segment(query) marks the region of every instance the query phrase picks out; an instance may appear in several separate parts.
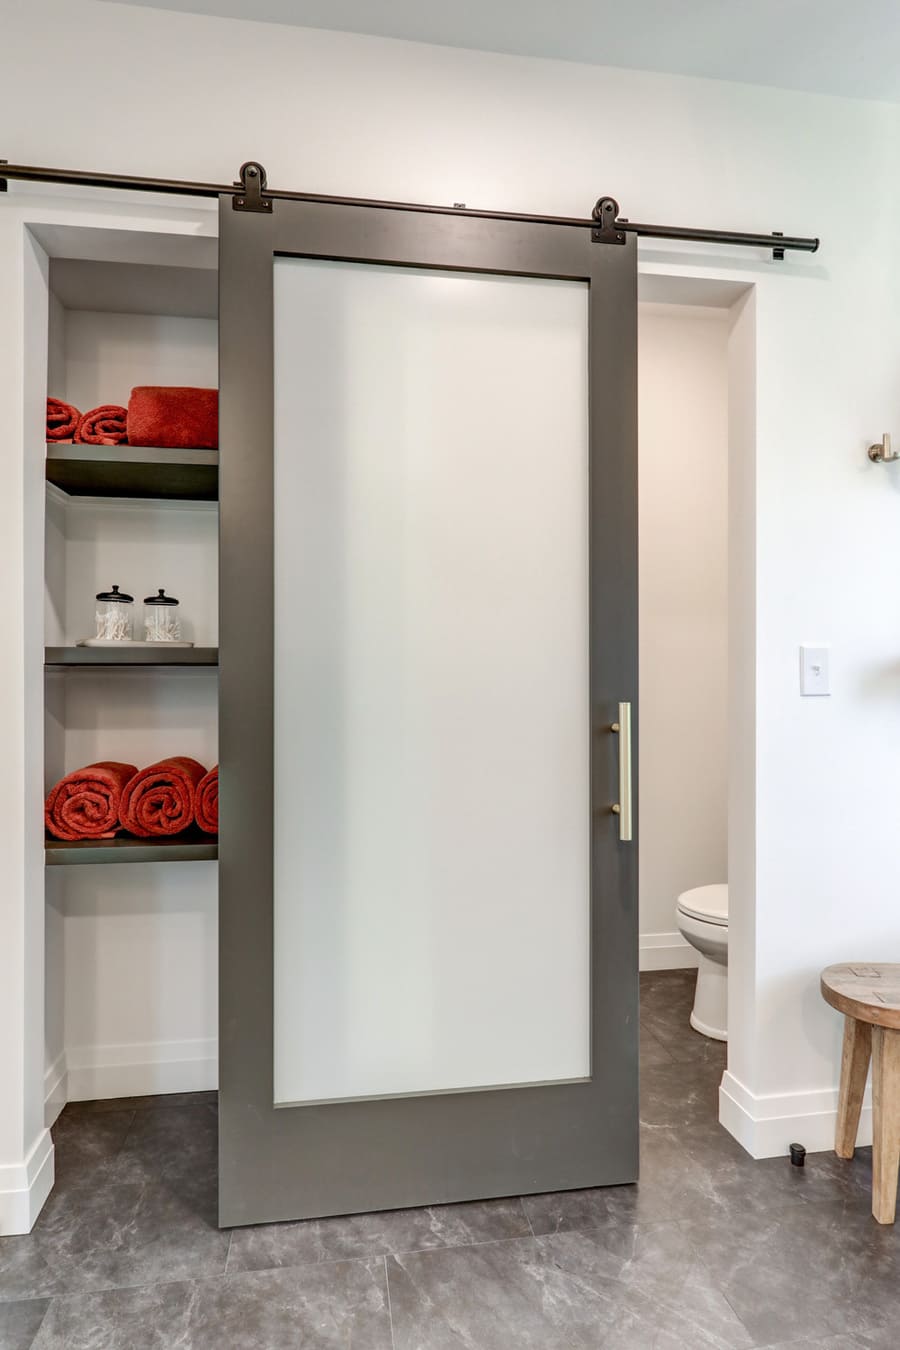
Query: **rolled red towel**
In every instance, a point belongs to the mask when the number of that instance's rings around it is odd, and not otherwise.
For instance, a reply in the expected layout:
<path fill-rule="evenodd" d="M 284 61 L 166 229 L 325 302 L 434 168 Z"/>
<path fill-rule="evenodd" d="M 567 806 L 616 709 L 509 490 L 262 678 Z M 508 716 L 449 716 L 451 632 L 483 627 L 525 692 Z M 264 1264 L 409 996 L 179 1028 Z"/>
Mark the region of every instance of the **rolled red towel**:
<path fill-rule="evenodd" d="M 77 430 L 81 417 L 79 410 L 73 405 L 58 399 L 47 397 L 46 426 L 46 441 L 71 441 Z"/>
<path fill-rule="evenodd" d="M 178 448 L 218 448 L 218 391 L 214 388 L 140 386 L 132 389 L 127 412 L 127 439 L 133 445 Z"/>
<path fill-rule="evenodd" d="M 82 415 L 74 436 L 74 442 L 104 445 L 113 445 L 123 443 L 127 440 L 126 427 L 127 410 L 119 405 L 102 405 Z"/>
<path fill-rule="evenodd" d="M 124 788 L 137 772 L 136 766 L 119 762 L 98 762 L 70 773 L 55 785 L 48 796 L 45 807 L 45 821 L 48 829 L 56 838 L 68 841 L 91 838 L 113 838 L 119 826 L 120 801 Z"/>
<path fill-rule="evenodd" d="M 194 822 L 196 788 L 207 771 L 200 763 L 189 757 L 170 757 L 149 766 L 134 776 L 127 785 L 121 799 L 119 818 L 122 826 L 132 834 L 143 838 L 178 834 Z"/>
<path fill-rule="evenodd" d="M 195 820 L 200 829 L 207 833 L 218 834 L 218 766 L 214 766 L 204 777 L 197 786 L 195 797 Z"/>

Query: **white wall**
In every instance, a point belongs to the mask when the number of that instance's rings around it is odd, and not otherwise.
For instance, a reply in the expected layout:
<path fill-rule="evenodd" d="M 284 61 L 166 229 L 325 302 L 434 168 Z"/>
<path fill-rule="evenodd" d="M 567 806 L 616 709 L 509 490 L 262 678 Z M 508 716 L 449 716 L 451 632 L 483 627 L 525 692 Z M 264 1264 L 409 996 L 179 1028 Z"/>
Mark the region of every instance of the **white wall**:
<path fill-rule="evenodd" d="M 65 393 L 55 395 L 75 404 L 83 412 L 106 402 L 126 406 L 134 384 L 165 384 L 216 387 L 218 383 L 217 358 L 217 325 L 216 320 L 152 315 L 101 313 L 71 309 L 63 311 L 65 330 Z"/>
<path fill-rule="evenodd" d="M 642 245 L 643 266 L 692 273 L 717 269 L 753 285 L 754 329 L 740 338 L 759 357 L 740 466 L 740 549 L 732 553 L 733 593 L 741 597 L 741 663 L 743 779 L 732 791 L 729 850 L 733 929 L 743 936 L 732 956 L 733 988 L 744 992 L 731 1014 L 729 1124 L 754 1151 L 780 1151 L 802 1121 L 805 1141 L 826 1144 L 832 1128 L 840 1027 L 816 990 L 819 967 L 846 957 L 900 959 L 898 830 L 872 803 L 894 800 L 899 772 L 900 712 L 895 584 L 900 558 L 896 471 L 867 464 L 864 445 L 898 420 L 900 325 L 895 225 L 900 187 L 900 111 L 897 107 L 704 81 L 415 45 L 71 0 L 7 0 L 0 124 L 15 128 L 13 153 L 24 162 L 231 181 L 244 158 L 262 158 L 273 186 L 583 214 L 601 192 L 614 191 L 630 218 L 823 234 L 823 252 L 776 266 L 751 254 L 668 244 Z M 13 661 L 0 673 L 0 735 L 13 749 L 0 797 L 3 872 L 0 1073 L 18 1086 L 0 1114 L 0 1159 L 19 1164 L 25 1147 L 22 1048 L 29 997 L 21 982 L 27 944 L 23 853 L 25 762 L 19 742 L 26 673 Z M 0 362 L 3 405 L 12 411 L 5 453 L 16 458 L 23 445 L 21 333 L 22 251 L 17 212 L 23 189 L 10 185 L 0 228 Z M 109 67 L 128 70 L 127 95 L 111 106 L 107 85 L 45 81 L 47 32 L 72 69 L 93 68 L 99 38 Z M 22 470 L 17 458 L 6 477 L 0 516 L 1 573 L 12 587 L 22 568 Z M 833 643 L 834 696 L 802 703 L 797 690 L 797 646 L 804 641 Z M 8 610 L 10 641 L 24 632 L 24 612 Z M 240 81 L 222 81 L 222 69 L 241 70 Z"/>
<path fill-rule="evenodd" d="M 89 1100 L 102 1097 L 215 1088 L 217 1081 L 217 865 L 213 863 L 160 863 L 112 867 L 75 866 L 66 870 L 63 926 L 65 977 L 64 1022 L 66 1093 L 69 1100 Z M 110 872 L 124 873 L 114 885 Z"/>
<path fill-rule="evenodd" d="M 663 969 L 696 964 L 696 954 L 677 931 L 674 914 L 676 896 L 690 887 L 727 880 L 728 422 L 728 311 L 642 303 L 639 313 L 639 573 L 640 747 L 639 756 L 640 862 L 640 956 L 642 969 Z"/>

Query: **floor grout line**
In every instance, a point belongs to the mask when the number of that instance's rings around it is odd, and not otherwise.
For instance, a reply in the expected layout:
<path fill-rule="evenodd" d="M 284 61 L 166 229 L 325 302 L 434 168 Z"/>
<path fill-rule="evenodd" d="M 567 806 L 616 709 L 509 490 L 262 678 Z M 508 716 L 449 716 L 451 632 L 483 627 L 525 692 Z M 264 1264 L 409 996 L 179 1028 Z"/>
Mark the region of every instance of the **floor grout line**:
<path fill-rule="evenodd" d="M 184 1276 L 154 1281 L 144 1281 L 134 1284 L 104 1286 L 94 1289 L 67 1291 L 67 1295 L 29 1295 L 22 1299 L 10 1300 L 0 1299 L 0 1303 L 26 1301 L 31 1297 L 65 1297 L 70 1293 L 106 1292 L 183 1283 L 206 1282 L 221 1279 L 291 1270 L 298 1271 L 345 1264 L 369 1264 L 394 1258 L 436 1255 L 524 1242 L 538 1242 L 549 1237 L 625 1228 L 655 1229 L 679 1225 L 681 1221 L 673 1219 L 632 1219 L 614 1214 L 602 1223 L 581 1225 L 575 1228 L 558 1229 L 539 1233 L 534 1231 L 498 1238 L 484 1239 L 472 1242 L 413 1248 L 400 1248 L 386 1251 L 334 1256 L 297 1263 L 293 1262 L 229 1270 L 232 1243 L 235 1230 L 229 1230 L 229 1245 L 224 1270 L 218 1273 L 200 1276 Z"/>
<path fill-rule="evenodd" d="M 670 1064 L 678 1062 L 672 1052 L 656 1034 L 642 1022 L 639 1029 L 641 1035 L 648 1037 L 665 1055 L 668 1062 L 664 1065 L 655 1067 L 664 1067 L 668 1068 Z M 643 1071 L 645 1072 L 654 1066 L 648 1065 Z"/>
<path fill-rule="evenodd" d="M 30 1343 L 33 1347 L 45 1323 L 55 1300 L 55 1296 L 49 1296 L 47 1300 L 47 1305 Z"/>
<path fill-rule="evenodd" d="M 708 1276 L 711 1280 L 711 1282 L 735 1317 L 737 1321 L 746 1333 L 753 1346 L 760 1347 L 760 1350 L 765 1350 L 765 1346 L 756 1340 L 752 1335 L 748 1326 L 738 1312 L 725 1290 L 722 1286 L 719 1281 Z M 802 1348 L 803 1343 L 802 1338 L 799 1343 Z M 777 1344 L 770 1341 L 769 1346 Z"/>
<path fill-rule="evenodd" d="M 349 1255 L 330 1256 L 316 1260 L 270 1266 L 260 1266 L 232 1272 L 233 1275 L 260 1273 L 264 1270 L 292 1269 L 296 1270 L 314 1268 L 352 1262 L 361 1262 L 365 1263 L 384 1259 L 460 1251 L 517 1242 L 529 1242 L 540 1236 L 531 1231 L 498 1238 L 490 1238 L 471 1242 L 436 1245 L 408 1248 L 400 1248 Z"/>
<path fill-rule="evenodd" d="M 116 1151 L 113 1158 L 118 1158 L 123 1151 L 134 1126 L 137 1113 L 134 1109 L 131 1113 L 131 1119 L 128 1124 L 118 1149 Z"/>
<path fill-rule="evenodd" d="M 387 1306 L 389 1318 L 389 1325 L 393 1350 L 396 1350 L 396 1343 L 392 1312 L 392 1307 L 390 1289 L 390 1278 L 387 1263 L 387 1253 L 382 1258 L 384 1271 L 387 1300 Z"/>

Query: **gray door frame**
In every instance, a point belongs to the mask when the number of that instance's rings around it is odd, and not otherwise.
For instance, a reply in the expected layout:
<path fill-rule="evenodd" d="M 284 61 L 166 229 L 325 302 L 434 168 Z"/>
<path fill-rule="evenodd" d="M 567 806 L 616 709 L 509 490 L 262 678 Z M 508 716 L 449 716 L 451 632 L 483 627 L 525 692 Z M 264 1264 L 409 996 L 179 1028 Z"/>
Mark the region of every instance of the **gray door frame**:
<path fill-rule="evenodd" d="M 618 798 L 618 738 L 610 733 L 620 701 L 637 702 L 637 297 L 635 236 L 616 244 L 594 241 L 589 228 L 329 203 L 278 201 L 270 214 L 234 210 L 231 195 L 220 197 L 220 461 L 219 1222 L 228 1226 L 632 1182 L 638 1175 L 638 1015 L 637 842 L 621 843 L 611 806 Z M 280 255 L 588 281 L 589 286 L 590 708 L 591 765 L 591 1074 L 582 1082 L 276 1108 L 273 1104 L 273 259 Z"/>

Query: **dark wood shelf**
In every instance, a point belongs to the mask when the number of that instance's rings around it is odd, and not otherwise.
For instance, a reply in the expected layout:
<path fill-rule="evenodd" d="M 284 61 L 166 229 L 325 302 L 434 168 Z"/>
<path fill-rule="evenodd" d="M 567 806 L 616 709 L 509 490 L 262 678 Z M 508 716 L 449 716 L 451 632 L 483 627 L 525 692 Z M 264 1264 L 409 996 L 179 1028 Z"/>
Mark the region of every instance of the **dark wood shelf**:
<path fill-rule="evenodd" d="M 45 647 L 45 668 L 53 670 L 75 668 L 117 667 L 122 668 L 173 667 L 218 667 L 218 647 L 171 647 L 161 643 L 144 647 L 100 648 L 76 647 Z"/>
<path fill-rule="evenodd" d="M 71 496 L 198 500 L 218 500 L 218 450 L 157 448 L 126 445 L 101 446 L 69 443 L 47 442 L 46 479 Z"/>
<path fill-rule="evenodd" d="M 216 837 L 205 834 L 193 827 L 179 835 L 159 838 L 143 839 L 128 835 L 121 835 L 112 839 L 86 840 L 74 842 L 61 841 L 48 837 L 45 841 L 45 864 L 52 865 L 203 861 L 217 860 L 218 856 L 218 842 Z"/>

